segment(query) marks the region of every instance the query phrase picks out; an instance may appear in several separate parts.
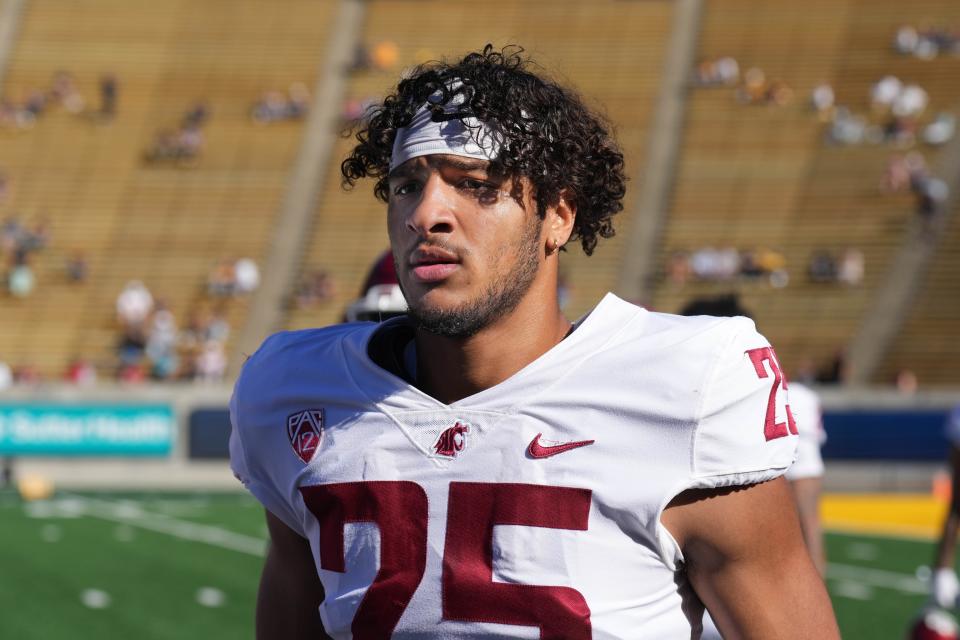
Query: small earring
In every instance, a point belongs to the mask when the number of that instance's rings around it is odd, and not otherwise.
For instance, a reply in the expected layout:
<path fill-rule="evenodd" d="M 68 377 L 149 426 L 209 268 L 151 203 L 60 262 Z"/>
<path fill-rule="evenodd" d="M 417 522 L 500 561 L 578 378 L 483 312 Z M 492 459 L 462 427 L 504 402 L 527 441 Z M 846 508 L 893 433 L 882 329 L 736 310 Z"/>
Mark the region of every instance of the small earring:
<path fill-rule="evenodd" d="M 559 248 L 559 242 L 556 238 L 552 238 L 554 239 L 551 239 L 550 252 L 551 254 L 557 252 Z"/>

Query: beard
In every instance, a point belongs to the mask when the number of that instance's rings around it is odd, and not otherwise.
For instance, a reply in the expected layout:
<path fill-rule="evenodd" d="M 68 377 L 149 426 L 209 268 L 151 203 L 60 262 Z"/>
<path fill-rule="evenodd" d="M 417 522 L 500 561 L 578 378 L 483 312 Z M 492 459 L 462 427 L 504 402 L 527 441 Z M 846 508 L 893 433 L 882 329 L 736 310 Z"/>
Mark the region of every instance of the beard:
<path fill-rule="evenodd" d="M 451 309 L 418 308 L 411 305 L 407 315 L 423 330 L 438 336 L 457 339 L 469 338 L 496 322 L 513 311 L 529 290 L 538 272 L 540 259 L 539 250 L 542 220 L 535 215 L 516 245 L 501 249 L 492 261 L 493 265 L 503 264 L 506 257 L 512 254 L 516 256 L 515 264 L 507 276 L 494 278 L 483 293 L 475 299 Z"/>

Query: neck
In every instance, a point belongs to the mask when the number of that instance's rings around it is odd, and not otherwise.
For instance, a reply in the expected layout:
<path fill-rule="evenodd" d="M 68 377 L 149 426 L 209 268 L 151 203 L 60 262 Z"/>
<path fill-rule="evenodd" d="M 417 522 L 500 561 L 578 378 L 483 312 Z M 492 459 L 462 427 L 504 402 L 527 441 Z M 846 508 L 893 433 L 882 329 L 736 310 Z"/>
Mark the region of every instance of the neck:
<path fill-rule="evenodd" d="M 512 312 L 469 338 L 450 338 L 438 336 L 419 329 L 416 334 L 418 387 L 446 405 L 501 383 L 535 360 L 561 341 L 570 330 L 570 324 L 560 310 L 554 291 L 545 305 L 542 297 L 526 296 Z"/>

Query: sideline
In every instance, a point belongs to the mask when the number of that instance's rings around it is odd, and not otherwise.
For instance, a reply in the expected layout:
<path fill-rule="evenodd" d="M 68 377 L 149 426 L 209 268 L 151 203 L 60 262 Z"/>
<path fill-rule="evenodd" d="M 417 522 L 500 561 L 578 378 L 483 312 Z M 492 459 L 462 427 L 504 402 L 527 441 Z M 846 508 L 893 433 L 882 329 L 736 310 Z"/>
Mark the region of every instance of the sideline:
<path fill-rule="evenodd" d="M 268 540 L 230 531 L 216 526 L 195 523 L 164 514 L 147 511 L 137 502 L 131 501 L 116 502 L 72 494 L 62 494 L 63 497 L 50 501 L 48 509 L 40 509 L 46 517 L 70 517 L 87 516 L 124 524 L 190 541 L 202 543 L 258 557 L 265 557 Z"/>
<path fill-rule="evenodd" d="M 929 592 L 929 588 L 923 581 L 912 575 L 871 568 L 849 565 L 828 563 L 827 570 L 827 579 L 833 581 L 842 581 L 853 582 L 870 586 L 890 589 L 913 594 L 925 595 Z"/>

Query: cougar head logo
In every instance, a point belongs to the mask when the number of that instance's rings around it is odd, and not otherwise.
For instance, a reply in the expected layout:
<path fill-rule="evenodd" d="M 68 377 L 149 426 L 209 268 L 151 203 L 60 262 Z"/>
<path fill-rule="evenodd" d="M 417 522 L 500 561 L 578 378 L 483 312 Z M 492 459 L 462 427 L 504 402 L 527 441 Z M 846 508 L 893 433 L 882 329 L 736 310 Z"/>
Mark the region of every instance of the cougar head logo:
<path fill-rule="evenodd" d="M 457 422 L 455 425 L 443 431 L 438 438 L 434 445 L 434 449 L 436 454 L 448 457 L 455 457 L 459 452 L 463 450 L 466 444 L 466 435 L 470 430 L 468 425 Z"/>

